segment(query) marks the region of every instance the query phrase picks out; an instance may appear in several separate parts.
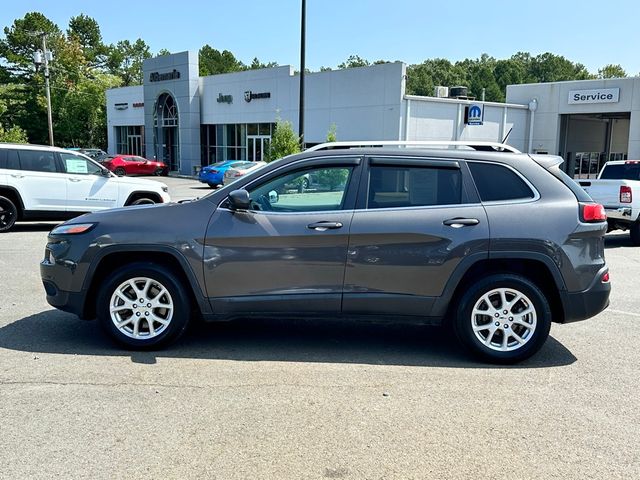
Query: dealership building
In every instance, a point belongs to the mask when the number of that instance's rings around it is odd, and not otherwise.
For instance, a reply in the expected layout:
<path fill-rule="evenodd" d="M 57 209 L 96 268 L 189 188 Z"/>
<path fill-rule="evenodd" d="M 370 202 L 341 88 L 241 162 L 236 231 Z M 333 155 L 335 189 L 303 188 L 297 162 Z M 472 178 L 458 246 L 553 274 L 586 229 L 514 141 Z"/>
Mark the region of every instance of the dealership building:
<path fill-rule="evenodd" d="M 521 150 L 542 153 L 560 153 L 570 160 L 564 165 L 569 173 L 596 170 L 605 158 L 640 158 L 640 78 L 508 86 L 506 103 L 483 102 L 466 96 L 465 88 L 438 87 L 432 98 L 405 94 L 406 64 L 397 62 L 363 67 L 305 74 L 304 144 L 308 146 L 323 142 L 334 124 L 340 141 L 411 140 L 457 140 L 505 142 Z M 267 151 L 277 120 L 290 121 L 298 131 L 299 77 L 290 66 L 285 66 L 200 77 L 197 52 L 184 52 L 147 59 L 143 65 L 144 85 L 107 90 L 108 153 L 133 154 L 163 160 L 175 173 L 192 174 L 202 166 L 225 160 L 261 160 Z"/>

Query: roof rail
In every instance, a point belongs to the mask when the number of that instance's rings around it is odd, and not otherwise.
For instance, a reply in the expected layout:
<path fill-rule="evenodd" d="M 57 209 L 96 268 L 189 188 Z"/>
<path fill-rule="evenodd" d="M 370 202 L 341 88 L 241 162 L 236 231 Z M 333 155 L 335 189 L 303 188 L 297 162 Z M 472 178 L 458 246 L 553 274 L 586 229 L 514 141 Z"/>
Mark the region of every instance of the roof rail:
<path fill-rule="evenodd" d="M 338 142 L 331 142 L 319 144 L 309 148 L 305 151 L 314 151 L 347 148 L 396 146 L 399 147 L 437 147 L 441 148 L 448 147 L 463 147 L 474 150 L 485 151 L 504 151 L 512 153 L 523 153 L 509 145 L 497 142 L 475 141 L 340 141 Z"/>

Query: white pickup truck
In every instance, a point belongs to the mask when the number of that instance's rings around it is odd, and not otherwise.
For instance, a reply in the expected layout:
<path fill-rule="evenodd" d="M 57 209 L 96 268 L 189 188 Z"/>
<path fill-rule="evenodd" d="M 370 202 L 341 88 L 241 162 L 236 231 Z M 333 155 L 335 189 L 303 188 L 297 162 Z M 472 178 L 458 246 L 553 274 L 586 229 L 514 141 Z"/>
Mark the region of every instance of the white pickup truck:
<path fill-rule="evenodd" d="M 628 161 L 611 161 L 606 163 L 599 175 L 597 180 L 577 180 L 583 189 L 597 202 L 604 205 L 608 218 L 609 230 L 629 230 L 632 243 L 640 247 L 640 161 L 632 160 Z"/>

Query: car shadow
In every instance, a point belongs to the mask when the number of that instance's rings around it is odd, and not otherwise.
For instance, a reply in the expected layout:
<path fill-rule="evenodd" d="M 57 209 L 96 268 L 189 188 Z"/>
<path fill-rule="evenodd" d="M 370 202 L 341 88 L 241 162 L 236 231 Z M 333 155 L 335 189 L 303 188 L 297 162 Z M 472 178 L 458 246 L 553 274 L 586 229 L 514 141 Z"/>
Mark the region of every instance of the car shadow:
<path fill-rule="evenodd" d="M 16 321 L 0 329 L 0 348 L 22 351 L 78 355 L 129 356 L 134 363 L 153 364 L 159 358 L 185 358 L 258 362 L 264 361 L 336 363 L 464 368 L 544 368 L 570 365 L 578 359 L 564 346 L 551 336 L 534 357 L 514 366 L 502 367 L 479 362 L 465 352 L 445 329 L 410 325 L 386 325 L 332 320 L 314 321 L 241 320 L 223 323 L 210 323 L 194 322 L 185 335 L 175 344 L 163 350 L 148 352 L 125 351 L 113 343 L 101 330 L 96 321 L 83 321 L 72 315 L 56 310 L 49 310 Z"/>
<path fill-rule="evenodd" d="M 605 235 L 605 248 L 608 249 L 624 247 L 635 247 L 631 241 L 630 236 L 628 233 L 623 234 L 617 233 Z"/>
<path fill-rule="evenodd" d="M 22 223 L 20 222 L 16 223 L 8 233 L 17 232 L 47 232 L 51 231 L 54 227 L 64 222 L 61 219 L 60 221 L 46 222 L 34 222 Z"/>

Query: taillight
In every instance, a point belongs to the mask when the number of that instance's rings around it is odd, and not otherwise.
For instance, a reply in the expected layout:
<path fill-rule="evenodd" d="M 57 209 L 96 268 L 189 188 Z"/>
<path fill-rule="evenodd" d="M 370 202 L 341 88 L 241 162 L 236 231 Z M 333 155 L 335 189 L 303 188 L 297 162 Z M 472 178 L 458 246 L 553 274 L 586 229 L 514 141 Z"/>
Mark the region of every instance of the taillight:
<path fill-rule="evenodd" d="M 626 186 L 622 185 L 624 186 L 620 186 L 619 199 L 620 197 L 620 203 L 632 203 L 632 190 L 630 186 Z"/>
<path fill-rule="evenodd" d="M 215 174 L 219 173 L 218 172 L 218 170 L 210 170 L 210 173 Z"/>
<path fill-rule="evenodd" d="M 580 203 L 581 216 L 581 220 L 584 222 L 595 223 L 605 221 L 607 218 L 605 210 L 603 205 L 595 203 L 585 204 Z"/>
<path fill-rule="evenodd" d="M 601 278 L 601 283 L 609 283 L 610 281 L 610 275 L 608 271 L 604 273 Z"/>
<path fill-rule="evenodd" d="M 234 176 L 236 177 L 240 177 L 244 175 L 244 173 L 240 172 L 236 172 Z"/>

